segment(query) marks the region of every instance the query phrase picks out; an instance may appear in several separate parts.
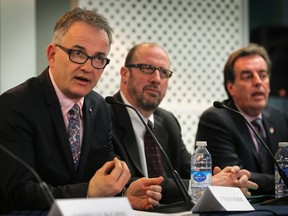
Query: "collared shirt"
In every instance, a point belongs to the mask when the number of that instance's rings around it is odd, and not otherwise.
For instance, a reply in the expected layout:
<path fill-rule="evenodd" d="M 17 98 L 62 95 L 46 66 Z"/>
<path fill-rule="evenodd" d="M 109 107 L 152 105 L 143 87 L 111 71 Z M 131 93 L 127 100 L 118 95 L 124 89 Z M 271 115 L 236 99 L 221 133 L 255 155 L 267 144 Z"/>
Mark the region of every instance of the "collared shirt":
<path fill-rule="evenodd" d="M 146 129 L 142 122 L 139 118 L 135 111 L 130 108 L 126 107 L 127 110 L 131 120 L 133 128 L 137 143 L 138 151 L 140 158 L 142 169 L 145 177 L 148 177 L 148 172 L 147 168 L 145 152 L 144 145 L 144 136 Z M 151 121 L 151 122 L 154 127 L 154 118 L 153 114 L 147 119 L 148 118 L 143 117 L 140 112 L 140 114 L 146 123 L 148 123 L 148 119 Z M 124 103 L 132 106 L 128 101 L 122 92 L 120 90 L 120 93 Z"/>
<path fill-rule="evenodd" d="M 257 133 L 257 129 L 252 123 L 253 121 L 258 118 L 262 120 L 263 119 L 262 114 L 261 112 L 258 116 L 254 117 L 252 117 L 246 114 L 235 104 L 238 109 L 243 115 L 248 122 L 249 122 L 256 131 Z M 255 135 L 252 130 L 248 125 L 249 131 L 250 133 L 254 144 L 257 152 L 259 151 L 257 139 L 256 135 Z M 261 124 L 261 127 L 265 137 L 266 137 L 266 134 L 263 124 Z"/>
<path fill-rule="evenodd" d="M 54 88 L 59 101 L 61 106 L 61 109 L 64 121 L 67 130 L 68 132 L 69 115 L 69 111 L 73 106 L 75 103 L 75 102 L 64 95 L 58 87 L 56 83 L 50 70 L 49 68 L 49 75 Z M 82 147 L 83 133 L 84 129 L 83 120 L 83 115 L 82 110 L 84 101 L 84 97 L 77 102 L 77 103 L 80 109 L 80 142 Z"/>

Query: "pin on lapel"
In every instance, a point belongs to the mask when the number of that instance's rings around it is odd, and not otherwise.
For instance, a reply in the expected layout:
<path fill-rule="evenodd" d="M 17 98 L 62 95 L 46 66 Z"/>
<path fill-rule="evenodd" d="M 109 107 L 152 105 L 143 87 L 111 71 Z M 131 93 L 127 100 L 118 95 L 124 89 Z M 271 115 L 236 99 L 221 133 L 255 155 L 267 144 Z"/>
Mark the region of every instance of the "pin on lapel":
<path fill-rule="evenodd" d="M 274 129 L 275 128 L 271 127 L 269 129 L 270 134 L 274 134 Z"/>
<path fill-rule="evenodd" d="M 89 108 L 89 112 L 92 112 L 92 108 Z"/>

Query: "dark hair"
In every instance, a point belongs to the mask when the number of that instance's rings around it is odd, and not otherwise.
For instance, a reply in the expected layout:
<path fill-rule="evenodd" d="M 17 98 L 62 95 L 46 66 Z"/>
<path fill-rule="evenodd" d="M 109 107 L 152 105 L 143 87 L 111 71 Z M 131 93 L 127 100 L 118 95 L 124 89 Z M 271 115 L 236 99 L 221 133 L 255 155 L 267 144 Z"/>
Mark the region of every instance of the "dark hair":
<path fill-rule="evenodd" d="M 234 83 L 235 79 L 234 65 L 236 60 L 241 57 L 247 56 L 258 55 L 262 57 L 265 61 L 267 65 L 267 71 L 270 77 L 271 71 L 271 62 L 268 54 L 264 47 L 254 43 L 252 43 L 247 46 L 239 49 L 232 53 L 229 57 L 224 67 L 224 84 L 225 90 L 228 96 L 231 97 L 229 93 L 226 85 L 228 81 Z"/>
<path fill-rule="evenodd" d="M 106 32 L 109 39 L 109 45 L 113 44 L 112 43 L 112 35 L 113 31 L 111 27 L 110 27 L 107 19 L 103 16 L 93 11 L 82 9 L 78 7 L 65 13 L 57 22 L 54 28 L 52 39 L 53 44 L 54 43 L 60 43 L 62 38 L 63 38 L 69 29 L 74 23 L 79 22 L 85 23 L 95 28 L 96 29 L 104 30 Z"/>

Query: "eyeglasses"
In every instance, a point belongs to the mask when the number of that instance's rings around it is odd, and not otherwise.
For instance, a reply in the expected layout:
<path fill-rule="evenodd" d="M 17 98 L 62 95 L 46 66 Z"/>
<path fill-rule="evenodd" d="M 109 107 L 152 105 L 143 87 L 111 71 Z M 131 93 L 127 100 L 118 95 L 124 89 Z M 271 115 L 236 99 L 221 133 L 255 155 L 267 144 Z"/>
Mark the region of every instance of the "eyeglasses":
<path fill-rule="evenodd" d="M 100 55 L 90 56 L 80 50 L 69 49 L 62 46 L 58 44 L 55 45 L 57 46 L 69 55 L 69 59 L 73 62 L 78 64 L 82 64 L 86 63 L 88 59 L 91 59 L 91 64 L 94 68 L 99 69 L 103 69 L 109 64 L 110 60 Z"/>
<path fill-rule="evenodd" d="M 160 73 L 160 77 L 164 79 L 165 78 L 169 78 L 171 77 L 173 72 L 164 68 L 157 68 L 151 65 L 145 64 L 128 64 L 130 65 L 126 65 L 126 67 L 131 68 L 137 68 L 141 70 L 144 74 L 153 74 L 157 69 Z"/>

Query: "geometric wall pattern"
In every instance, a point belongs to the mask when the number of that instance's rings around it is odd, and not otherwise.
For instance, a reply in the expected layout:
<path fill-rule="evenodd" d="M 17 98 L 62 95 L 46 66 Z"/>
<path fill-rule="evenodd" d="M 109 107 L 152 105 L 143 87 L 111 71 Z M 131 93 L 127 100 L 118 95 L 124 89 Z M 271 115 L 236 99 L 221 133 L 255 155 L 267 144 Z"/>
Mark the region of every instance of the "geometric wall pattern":
<path fill-rule="evenodd" d="M 211 106 L 215 100 L 222 100 L 226 98 L 226 94 L 224 90 L 222 70 L 229 53 L 248 43 L 247 6 L 247 1 L 230 0 L 118 0 L 79 0 L 79 7 L 94 10 L 104 15 L 109 21 L 114 31 L 113 42 L 109 56 L 111 62 L 106 68 L 95 90 L 105 97 L 113 94 L 118 90 L 120 81 L 119 70 L 124 63 L 127 51 L 135 44 L 148 41 L 160 44 L 169 53 L 173 75 L 169 81 L 169 86 L 165 97 L 160 106 L 174 113 L 182 127 L 182 136 L 188 150 L 192 152 L 194 147 L 195 137 L 199 117 L 204 110 Z"/>

